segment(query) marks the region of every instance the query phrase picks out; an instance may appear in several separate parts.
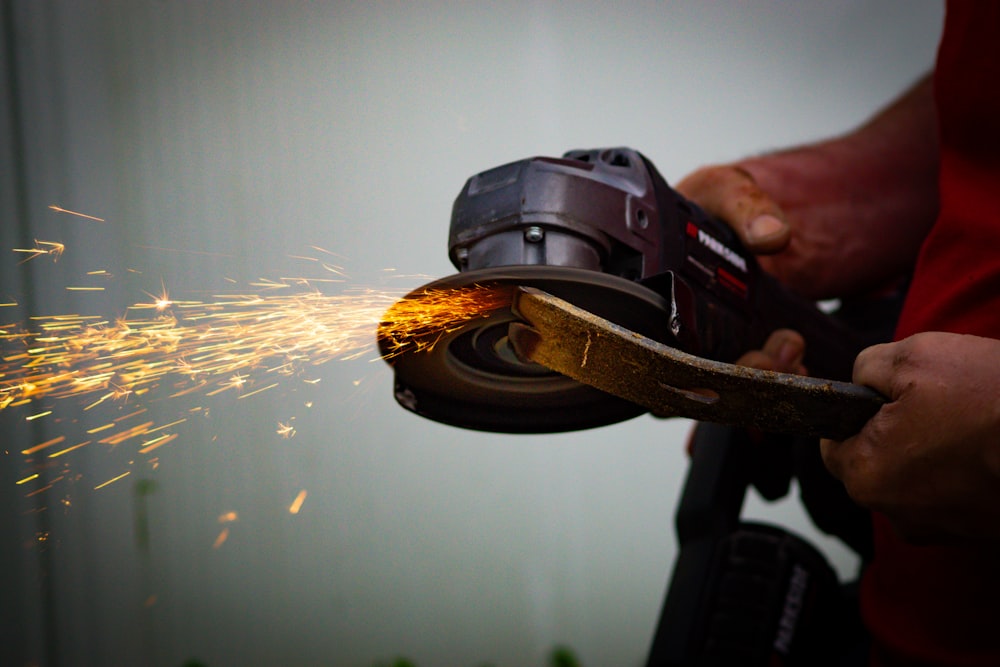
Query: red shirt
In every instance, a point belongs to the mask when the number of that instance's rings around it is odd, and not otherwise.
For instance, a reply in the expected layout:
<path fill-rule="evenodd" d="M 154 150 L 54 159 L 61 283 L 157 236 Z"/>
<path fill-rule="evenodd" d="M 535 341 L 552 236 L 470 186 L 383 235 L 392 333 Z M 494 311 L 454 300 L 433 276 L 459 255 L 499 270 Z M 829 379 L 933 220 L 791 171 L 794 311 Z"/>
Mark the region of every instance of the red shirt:
<path fill-rule="evenodd" d="M 941 146 L 939 182 L 941 210 L 935 224 L 923 245 L 896 334 L 898 340 L 922 331 L 944 331 L 1000 338 L 1000 1 L 949 1 L 935 75 L 935 90 Z M 1000 667 L 1000 550 L 965 547 L 911 546 L 898 541 L 884 517 L 875 515 L 875 558 L 862 579 L 861 609 L 872 636 L 874 648 L 873 665 L 931 665 Z"/>

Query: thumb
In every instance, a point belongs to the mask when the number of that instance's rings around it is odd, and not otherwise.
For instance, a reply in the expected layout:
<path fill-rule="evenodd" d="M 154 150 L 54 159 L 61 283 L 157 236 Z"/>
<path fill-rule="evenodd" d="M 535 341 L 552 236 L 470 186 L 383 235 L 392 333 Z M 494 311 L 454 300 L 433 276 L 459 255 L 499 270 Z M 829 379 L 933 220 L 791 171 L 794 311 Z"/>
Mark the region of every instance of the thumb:
<path fill-rule="evenodd" d="M 736 233 L 744 245 L 754 254 L 770 254 L 778 252 L 788 245 L 790 238 L 790 228 L 781 209 L 758 185 L 751 174 L 741 167 L 733 165 L 706 166 L 693 172 L 676 184 L 675 189 L 680 193 L 700 206 L 708 213 L 728 224 Z"/>

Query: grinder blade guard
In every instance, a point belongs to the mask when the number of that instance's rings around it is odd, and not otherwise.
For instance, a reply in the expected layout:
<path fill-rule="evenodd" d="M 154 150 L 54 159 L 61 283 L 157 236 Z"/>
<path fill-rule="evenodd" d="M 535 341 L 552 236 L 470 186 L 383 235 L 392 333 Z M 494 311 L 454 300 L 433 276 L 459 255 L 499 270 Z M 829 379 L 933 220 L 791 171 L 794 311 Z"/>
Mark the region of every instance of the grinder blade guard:
<path fill-rule="evenodd" d="M 791 325 L 803 333 L 814 356 L 812 370 L 825 377 L 847 379 L 859 344 L 846 343 L 851 337 L 810 302 L 797 298 L 764 274 L 730 229 L 672 190 L 648 159 L 628 147 L 570 151 L 561 158 L 535 157 L 500 166 L 470 177 L 454 203 L 449 234 L 449 257 L 460 272 L 417 289 L 403 299 L 416 299 L 432 290 L 476 287 L 505 291 L 512 296 L 487 317 L 472 320 L 446 332 L 434 332 L 434 345 L 405 347 L 379 330 L 379 347 L 395 372 L 395 397 L 403 407 L 436 421 L 477 430 L 523 433 L 561 432 L 610 424 L 642 414 L 643 408 L 516 358 L 507 341 L 507 327 L 515 318 L 510 309 L 514 286 L 537 287 L 634 332 L 701 357 L 728 362 L 761 343 L 774 328 Z"/>

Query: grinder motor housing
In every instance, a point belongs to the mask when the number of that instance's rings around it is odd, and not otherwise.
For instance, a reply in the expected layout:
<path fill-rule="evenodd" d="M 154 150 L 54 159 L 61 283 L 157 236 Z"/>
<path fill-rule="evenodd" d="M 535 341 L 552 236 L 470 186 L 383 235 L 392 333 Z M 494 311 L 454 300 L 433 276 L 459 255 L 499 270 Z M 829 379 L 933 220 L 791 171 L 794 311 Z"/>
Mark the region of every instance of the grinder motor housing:
<path fill-rule="evenodd" d="M 732 230 L 674 191 L 647 158 L 628 147 L 569 151 L 561 158 L 538 157 L 505 164 L 470 178 L 454 203 L 449 238 L 449 257 L 460 271 L 517 265 L 574 267 L 607 273 L 647 286 L 664 297 L 669 308 L 669 330 L 674 340 L 660 341 L 701 357 L 729 362 L 760 345 L 776 328 L 791 327 L 802 333 L 807 342 L 807 364 L 814 376 L 849 380 L 854 358 L 863 345 L 853 333 L 805 299 L 796 296 L 763 271 L 752 254 L 745 250 Z"/>

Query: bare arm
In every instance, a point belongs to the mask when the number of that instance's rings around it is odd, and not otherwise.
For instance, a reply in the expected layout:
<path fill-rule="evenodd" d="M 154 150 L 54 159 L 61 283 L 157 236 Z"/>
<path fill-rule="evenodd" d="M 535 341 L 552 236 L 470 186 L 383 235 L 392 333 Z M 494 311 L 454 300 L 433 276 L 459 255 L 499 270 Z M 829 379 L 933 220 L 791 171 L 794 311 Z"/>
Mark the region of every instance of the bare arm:
<path fill-rule="evenodd" d="M 931 79 L 928 75 L 863 126 L 844 136 L 780 152 L 697 170 L 677 184 L 677 189 L 732 225 L 751 249 L 767 255 L 760 258 L 764 267 L 793 289 L 812 298 L 843 296 L 875 289 L 910 270 L 922 240 L 933 223 L 938 207 L 936 174 L 938 151 Z"/>

